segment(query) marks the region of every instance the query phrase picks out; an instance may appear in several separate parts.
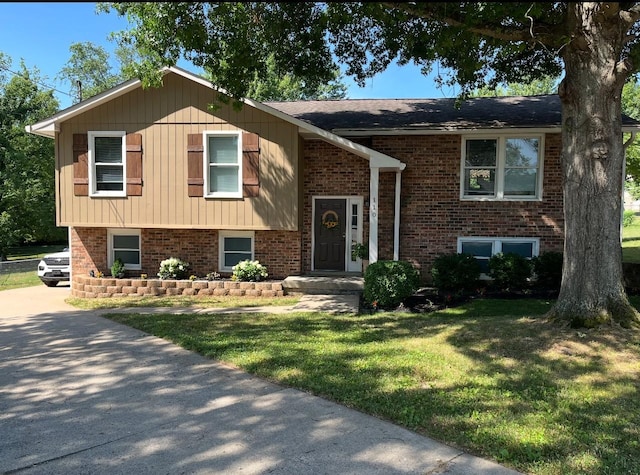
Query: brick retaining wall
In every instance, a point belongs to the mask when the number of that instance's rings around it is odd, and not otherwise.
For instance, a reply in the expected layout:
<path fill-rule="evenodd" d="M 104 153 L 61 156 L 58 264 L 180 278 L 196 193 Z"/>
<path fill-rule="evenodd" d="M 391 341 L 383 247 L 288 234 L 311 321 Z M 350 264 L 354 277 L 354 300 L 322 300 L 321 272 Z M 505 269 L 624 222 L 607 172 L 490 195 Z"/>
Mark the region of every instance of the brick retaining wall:
<path fill-rule="evenodd" d="M 193 280 L 127 279 L 101 278 L 73 276 L 71 296 L 82 298 L 102 298 L 148 296 L 174 296 L 185 295 L 192 296 L 196 295 L 207 296 L 268 297 L 279 297 L 284 295 L 282 281 L 252 282 L 238 282 L 227 280 L 206 281 L 202 280 Z"/>

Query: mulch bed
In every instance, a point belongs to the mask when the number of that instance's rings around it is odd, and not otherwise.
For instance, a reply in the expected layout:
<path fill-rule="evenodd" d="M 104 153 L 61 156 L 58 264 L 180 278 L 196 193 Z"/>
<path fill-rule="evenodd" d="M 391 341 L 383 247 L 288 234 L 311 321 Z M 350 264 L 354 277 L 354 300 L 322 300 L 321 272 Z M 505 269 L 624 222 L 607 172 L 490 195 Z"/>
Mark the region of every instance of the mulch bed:
<path fill-rule="evenodd" d="M 482 298 L 501 299 L 523 299 L 527 298 L 542 299 L 556 299 L 558 294 L 557 290 L 533 289 L 529 289 L 525 291 L 519 291 L 509 292 L 484 289 L 480 292 L 472 294 L 460 294 L 448 292 L 439 292 L 436 288 L 426 287 L 420 289 L 410 297 L 404 300 L 400 306 L 394 310 L 403 311 L 409 311 L 415 313 L 427 313 L 449 308 L 460 306 L 474 299 Z M 372 307 L 363 301 L 360 306 L 366 312 L 372 313 L 379 309 L 372 308 Z"/>

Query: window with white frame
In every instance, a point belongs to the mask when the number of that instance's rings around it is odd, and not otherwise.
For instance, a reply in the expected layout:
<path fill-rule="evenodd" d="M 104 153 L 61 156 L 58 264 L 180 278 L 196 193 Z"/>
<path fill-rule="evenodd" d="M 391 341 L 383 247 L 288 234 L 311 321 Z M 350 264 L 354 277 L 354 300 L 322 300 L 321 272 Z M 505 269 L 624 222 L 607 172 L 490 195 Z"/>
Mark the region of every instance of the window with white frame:
<path fill-rule="evenodd" d="M 126 196 L 126 131 L 93 131 L 88 133 L 89 173 L 91 196 Z"/>
<path fill-rule="evenodd" d="M 538 255 L 539 251 L 539 238 L 497 238 L 475 237 L 465 237 L 463 238 L 458 238 L 457 252 L 473 255 L 479 263 L 481 268 L 481 273 L 488 274 L 488 261 L 494 254 L 501 253 L 512 253 L 520 255 L 528 259 Z"/>
<path fill-rule="evenodd" d="M 254 260 L 254 232 L 250 231 L 219 231 L 219 263 L 220 271 L 227 272 L 232 272 L 232 267 L 244 260 Z"/>
<path fill-rule="evenodd" d="M 242 148 L 240 132 L 211 132 L 204 132 L 205 185 L 206 189 L 206 196 L 211 197 L 233 198 L 242 197 Z"/>
<path fill-rule="evenodd" d="M 116 230 L 109 230 L 108 237 L 109 251 L 108 262 L 109 268 L 116 259 L 120 258 L 124 264 L 126 269 L 137 270 L 141 270 L 141 234 L 139 229 L 120 229 Z"/>
<path fill-rule="evenodd" d="M 543 141 L 541 136 L 504 136 L 500 137 L 464 138 L 463 143 L 461 197 L 465 199 L 507 199 L 516 200 L 537 199 L 541 197 L 542 157 Z"/>

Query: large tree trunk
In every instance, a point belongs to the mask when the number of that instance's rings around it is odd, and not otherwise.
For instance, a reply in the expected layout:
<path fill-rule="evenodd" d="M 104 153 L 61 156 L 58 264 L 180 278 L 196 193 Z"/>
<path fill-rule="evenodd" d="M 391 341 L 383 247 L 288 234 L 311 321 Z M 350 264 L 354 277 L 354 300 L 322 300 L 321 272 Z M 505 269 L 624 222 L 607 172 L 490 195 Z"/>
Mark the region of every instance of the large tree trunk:
<path fill-rule="evenodd" d="M 565 64 L 565 76 L 559 91 L 562 104 L 562 128 L 563 150 L 562 156 L 565 226 L 564 265 L 560 295 L 549 315 L 578 327 L 593 327 L 614 321 L 626 327 L 640 322 L 639 313 L 629 304 L 623 282 L 620 231 L 621 226 L 624 152 L 621 119 L 621 94 L 627 71 L 618 61 L 621 56 L 625 30 L 615 18 L 607 18 L 607 12 L 598 3 L 571 3 L 569 15 L 574 37 L 562 53 Z"/>

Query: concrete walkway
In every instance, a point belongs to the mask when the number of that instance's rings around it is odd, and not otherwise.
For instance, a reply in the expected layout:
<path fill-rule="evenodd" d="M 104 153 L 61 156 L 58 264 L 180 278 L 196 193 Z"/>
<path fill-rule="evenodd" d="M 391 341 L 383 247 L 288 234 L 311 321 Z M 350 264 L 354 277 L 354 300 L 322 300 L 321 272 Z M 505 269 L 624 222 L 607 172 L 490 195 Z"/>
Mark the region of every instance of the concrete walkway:
<path fill-rule="evenodd" d="M 223 364 L 191 353 L 163 340 L 100 317 L 97 312 L 76 310 L 63 302 L 69 295 L 68 287 L 41 287 L 0 292 L 0 473 L 95 474 L 427 474 L 516 474 L 511 470 L 418 435 L 394 425 L 303 392 L 278 386 Z"/>

